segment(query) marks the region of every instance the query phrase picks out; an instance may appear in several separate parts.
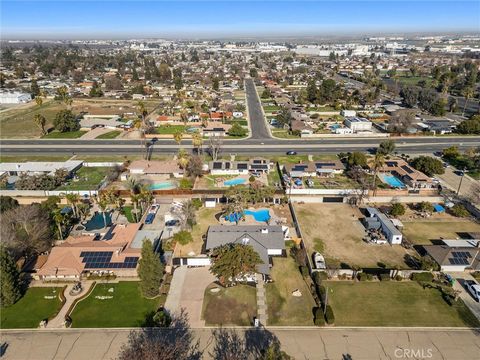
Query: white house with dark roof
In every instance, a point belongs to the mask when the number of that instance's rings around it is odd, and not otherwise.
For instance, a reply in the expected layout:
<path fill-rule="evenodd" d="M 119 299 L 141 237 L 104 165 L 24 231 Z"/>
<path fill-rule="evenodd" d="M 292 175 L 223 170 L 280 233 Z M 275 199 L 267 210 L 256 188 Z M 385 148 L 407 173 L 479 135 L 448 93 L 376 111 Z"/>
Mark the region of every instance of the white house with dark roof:
<path fill-rule="evenodd" d="M 271 164 L 268 159 L 258 158 L 254 158 L 247 161 L 233 161 L 223 160 L 213 161 L 209 162 L 209 170 L 212 175 L 246 175 L 250 173 L 269 173 L 271 168 Z"/>

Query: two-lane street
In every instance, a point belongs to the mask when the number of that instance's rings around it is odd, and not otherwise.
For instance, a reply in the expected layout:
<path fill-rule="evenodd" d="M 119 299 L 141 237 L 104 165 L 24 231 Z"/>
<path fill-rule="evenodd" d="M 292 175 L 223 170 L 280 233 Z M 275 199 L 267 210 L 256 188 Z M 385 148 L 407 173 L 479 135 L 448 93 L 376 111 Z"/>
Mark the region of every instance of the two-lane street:
<path fill-rule="evenodd" d="M 271 137 L 265 121 L 265 120 L 258 94 L 257 93 L 253 79 L 249 78 L 245 80 L 245 89 L 248 107 L 248 111 L 250 124 L 251 128 L 251 139 L 267 139 Z"/>

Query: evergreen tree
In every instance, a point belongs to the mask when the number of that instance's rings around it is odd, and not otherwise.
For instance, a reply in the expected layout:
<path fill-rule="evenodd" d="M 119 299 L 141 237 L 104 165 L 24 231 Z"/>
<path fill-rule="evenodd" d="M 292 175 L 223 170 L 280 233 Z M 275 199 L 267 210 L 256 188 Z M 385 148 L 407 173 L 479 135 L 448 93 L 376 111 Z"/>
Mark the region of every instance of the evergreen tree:
<path fill-rule="evenodd" d="M 32 98 L 33 98 L 37 97 L 40 93 L 40 89 L 37 83 L 36 79 L 33 79 L 31 83 L 31 90 L 30 88 Z"/>
<path fill-rule="evenodd" d="M 139 262 L 138 275 L 141 280 L 141 288 L 143 296 L 148 297 L 154 297 L 158 295 L 160 284 L 163 274 L 163 265 L 158 254 L 154 252 L 152 242 L 145 238 L 142 245 L 141 258 Z"/>
<path fill-rule="evenodd" d="M 0 246 L 0 285 L 1 289 L 0 298 L 0 307 L 7 307 L 12 305 L 19 299 L 21 295 L 20 286 L 20 275 L 14 260 L 13 258 L 5 248 L 4 246 Z"/>

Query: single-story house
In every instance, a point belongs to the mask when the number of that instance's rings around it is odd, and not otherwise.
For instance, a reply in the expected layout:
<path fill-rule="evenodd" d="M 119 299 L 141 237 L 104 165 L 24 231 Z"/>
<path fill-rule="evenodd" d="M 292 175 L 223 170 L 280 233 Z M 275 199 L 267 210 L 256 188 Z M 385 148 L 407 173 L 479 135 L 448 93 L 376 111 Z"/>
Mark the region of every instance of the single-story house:
<path fill-rule="evenodd" d="M 264 276 L 269 276 L 272 265 L 271 257 L 283 255 L 285 248 L 285 235 L 282 226 L 243 225 L 235 226 L 223 226 L 210 226 L 207 233 L 206 244 L 205 250 L 209 252 L 215 248 L 228 244 L 237 244 L 250 245 L 259 255 L 263 263 L 257 265 L 257 271 Z"/>
<path fill-rule="evenodd" d="M 431 256 L 440 267 L 441 271 L 457 271 L 462 272 L 468 270 L 472 270 L 476 271 L 480 270 L 480 240 L 466 239 L 459 240 L 442 240 L 443 244 L 437 245 L 425 245 L 423 247 L 427 254 Z"/>
<path fill-rule="evenodd" d="M 354 132 L 356 132 L 371 131 L 372 127 L 372 122 L 365 118 L 355 117 L 348 117 L 344 119 L 344 124 Z"/>
<path fill-rule="evenodd" d="M 184 174 L 184 170 L 178 165 L 177 161 L 173 160 L 158 161 L 140 160 L 135 160 L 128 166 L 129 174 L 150 175 L 172 175 L 177 178 L 181 178 Z"/>
<path fill-rule="evenodd" d="M 69 160 L 64 162 L 31 162 L 7 163 L 9 162 L 0 163 L 0 173 L 6 173 L 10 176 L 19 176 L 23 174 L 30 175 L 37 175 L 44 174 L 53 175 L 57 170 L 62 169 L 66 170 L 70 175 L 82 167 L 83 161 L 77 160 Z"/>
<path fill-rule="evenodd" d="M 405 184 L 413 188 L 433 188 L 436 186 L 431 178 L 419 171 L 410 166 L 407 162 L 401 159 L 397 159 L 393 160 L 387 160 L 384 165 L 378 170 L 382 173 L 390 173 L 401 180 Z"/>
<path fill-rule="evenodd" d="M 262 158 L 253 158 L 247 161 L 233 161 L 223 160 L 211 161 L 208 166 L 212 175 L 245 175 L 251 173 L 269 173 L 271 166 L 270 160 Z"/>
<path fill-rule="evenodd" d="M 144 239 L 154 242 L 159 240 L 149 238 L 146 234 L 142 234 L 140 241 L 134 241 L 142 225 L 139 222 L 134 224 L 120 225 L 118 224 L 111 227 L 103 236 L 85 235 L 75 237 L 71 236 L 66 239 L 63 243 L 52 248 L 47 260 L 43 266 L 37 271 L 36 278 L 44 280 L 67 279 L 76 280 L 80 279 L 84 274 L 91 273 L 97 274 L 108 273 L 113 273 L 119 277 L 126 276 L 137 276 L 136 270 L 141 254 L 141 242 Z"/>
<path fill-rule="evenodd" d="M 285 164 L 282 171 L 290 177 L 303 177 L 326 176 L 332 176 L 335 174 L 340 174 L 344 172 L 345 167 L 341 161 L 337 160 L 330 161 L 310 161 L 305 163 L 289 164 Z"/>

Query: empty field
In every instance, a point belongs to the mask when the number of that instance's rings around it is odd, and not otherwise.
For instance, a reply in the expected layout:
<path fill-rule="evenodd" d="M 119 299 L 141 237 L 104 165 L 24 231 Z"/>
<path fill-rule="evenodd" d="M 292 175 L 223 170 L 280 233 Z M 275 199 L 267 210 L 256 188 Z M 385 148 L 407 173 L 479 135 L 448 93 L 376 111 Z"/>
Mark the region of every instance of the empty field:
<path fill-rule="evenodd" d="M 455 239 L 465 237 L 461 234 L 468 232 L 480 232 L 480 224 L 464 219 L 457 219 L 453 218 L 452 220 L 430 221 L 406 221 L 402 220 L 403 224 L 404 224 L 403 233 L 410 242 L 421 245 L 431 245 L 431 240 L 448 239 Z"/>

